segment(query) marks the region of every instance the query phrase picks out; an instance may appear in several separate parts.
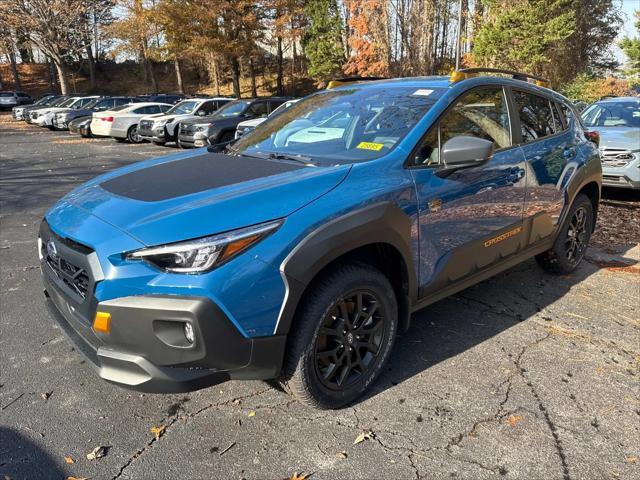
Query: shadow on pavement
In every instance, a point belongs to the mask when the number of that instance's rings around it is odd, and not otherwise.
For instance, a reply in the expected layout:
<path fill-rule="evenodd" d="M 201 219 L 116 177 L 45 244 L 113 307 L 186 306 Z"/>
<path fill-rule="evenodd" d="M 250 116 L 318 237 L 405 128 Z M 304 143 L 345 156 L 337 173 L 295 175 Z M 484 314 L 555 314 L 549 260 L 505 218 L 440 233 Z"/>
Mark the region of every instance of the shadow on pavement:
<path fill-rule="evenodd" d="M 61 479 L 66 478 L 64 473 L 53 458 L 40 447 L 23 435 L 12 429 L 0 427 L 0 478 L 6 479 L 17 480 L 50 479 Z"/>

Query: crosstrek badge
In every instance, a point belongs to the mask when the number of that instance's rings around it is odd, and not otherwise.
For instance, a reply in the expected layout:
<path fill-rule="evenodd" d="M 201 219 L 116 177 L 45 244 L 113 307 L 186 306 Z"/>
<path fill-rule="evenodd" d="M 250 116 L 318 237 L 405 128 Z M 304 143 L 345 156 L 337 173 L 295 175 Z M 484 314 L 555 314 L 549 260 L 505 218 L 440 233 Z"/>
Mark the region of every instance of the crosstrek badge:
<path fill-rule="evenodd" d="M 376 151 L 380 151 L 384 146 L 385 145 L 381 143 L 365 142 L 360 142 L 357 146 L 356 148 Z"/>

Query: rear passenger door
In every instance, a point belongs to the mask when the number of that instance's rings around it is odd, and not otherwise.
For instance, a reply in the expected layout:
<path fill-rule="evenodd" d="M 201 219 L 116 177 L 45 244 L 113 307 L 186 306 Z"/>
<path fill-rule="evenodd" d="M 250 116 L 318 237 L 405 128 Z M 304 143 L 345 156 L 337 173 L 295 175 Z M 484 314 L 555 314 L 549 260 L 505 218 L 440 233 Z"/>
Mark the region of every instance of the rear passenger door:
<path fill-rule="evenodd" d="M 578 148 L 579 140 L 575 135 L 575 130 L 570 128 L 560 106 L 552 99 L 537 93 L 513 89 L 513 102 L 517 115 L 518 128 L 516 134 L 527 161 L 525 208 L 524 217 L 533 219 L 531 235 L 527 242 L 534 243 L 553 233 L 565 203 L 564 188 L 582 160 L 582 155 Z"/>

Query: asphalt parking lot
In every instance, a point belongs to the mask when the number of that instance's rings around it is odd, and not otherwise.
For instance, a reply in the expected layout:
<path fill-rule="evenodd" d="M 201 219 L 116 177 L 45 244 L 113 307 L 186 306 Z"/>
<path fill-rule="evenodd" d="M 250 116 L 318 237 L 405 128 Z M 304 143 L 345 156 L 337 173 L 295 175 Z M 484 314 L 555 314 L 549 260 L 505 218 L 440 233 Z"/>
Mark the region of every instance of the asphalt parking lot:
<path fill-rule="evenodd" d="M 606 249 L 590 248 L 587 261 L 571 276 L 546 276 L 532 260 L 434 305 L 415 316 L 412 328 L 397 341 L 388 368 L 368 396 L 350 408 L 331 412 L 310 410 L 263 382 L 233 382 L 183 395 L 149 395 L 124 390 L 101 381 L 50 319 L 44 307 L 36 249 L 37 226 L 47 208 L 72 187 L 100 173 L 136 161 L 177 151 L 163 146 L 119 144 L 110 139 L 88 140 L 0 118 L 0 479 L 65 479 L 69 477 L 100 479 L 173 479 L 177 478 L 284 479 L 303 473 L 314 479 L 512 478 L 517 479 L 640 479 L 640 246 L 638 201 L 630 203 L 632 243 L 604 242 Z M 86 455 L 100 445 L 106 448 L 104 457 L 89 461 Z M 606 215 L 616 215 L 615 202 Z M 365 432 L 364 441 L 353 444 Z"/>

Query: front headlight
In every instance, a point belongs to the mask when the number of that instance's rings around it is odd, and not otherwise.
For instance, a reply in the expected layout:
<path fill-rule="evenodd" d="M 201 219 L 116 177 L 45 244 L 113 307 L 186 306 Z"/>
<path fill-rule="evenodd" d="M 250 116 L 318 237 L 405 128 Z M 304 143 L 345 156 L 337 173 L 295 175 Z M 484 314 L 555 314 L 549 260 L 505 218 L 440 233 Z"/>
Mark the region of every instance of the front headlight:
<path fill-rule="evenodd" d="M 275 231 L 282 224 L 282 220 L 277 220 L 203 238 L 156 247 L 147 248 L 126 254 L 126 259 L 140 259 L 164 271 L 176 273 L 201 273 L 209 271 L 227 261 Z"/>

